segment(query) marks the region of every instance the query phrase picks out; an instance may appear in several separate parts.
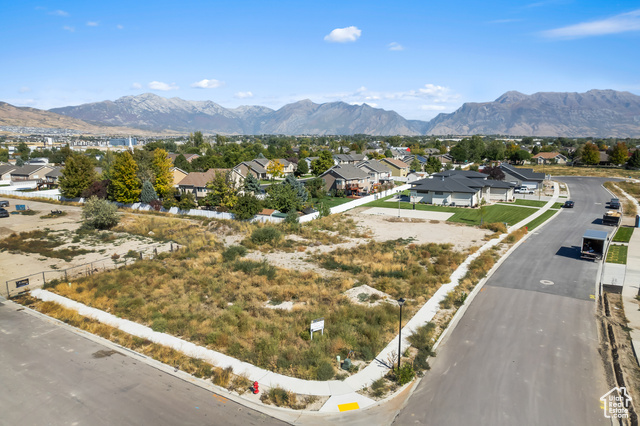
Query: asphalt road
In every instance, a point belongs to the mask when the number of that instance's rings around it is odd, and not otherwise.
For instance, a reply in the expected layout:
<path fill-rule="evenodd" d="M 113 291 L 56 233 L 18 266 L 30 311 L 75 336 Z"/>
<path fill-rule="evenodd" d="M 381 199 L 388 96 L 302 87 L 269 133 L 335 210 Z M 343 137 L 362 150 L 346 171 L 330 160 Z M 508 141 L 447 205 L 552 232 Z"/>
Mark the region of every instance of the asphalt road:
<path fill-rule="evenodd" d="M 284 425 L 285 423 L 245 407 L 127 356 L 65 329 L 16 309 L 12 305 L 0 303 L 0 425 L 86 425 L 90 426 L 107 425 Z"/>
<path fill-rule="evenodd" d="M 599 398 L 609 390 L 598 350 L 594 295 L 598 264 L 579 259 L 579 248 L 585 229 L 613 230 L 597 222 L 605 210 L 605 203 L 612 197 L 601 186 L 603 178 L 562 178 L 568 184 L 575 204 L 575 209 L 567 209 L 545 226 L 537 230 L 502 264 L 473 301 L 457 326 L 431 363 L 432 368 L 424 377 L 405 407 L 396 418 L 394 424 L 469 425 L 611 425 L 604 417 Z"/>

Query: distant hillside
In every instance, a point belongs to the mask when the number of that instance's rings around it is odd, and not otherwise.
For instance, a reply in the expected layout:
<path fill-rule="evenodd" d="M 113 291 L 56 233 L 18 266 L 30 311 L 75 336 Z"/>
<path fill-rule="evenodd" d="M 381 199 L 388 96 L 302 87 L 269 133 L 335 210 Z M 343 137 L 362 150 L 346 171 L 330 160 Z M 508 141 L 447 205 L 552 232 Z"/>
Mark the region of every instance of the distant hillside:
<path fill-rule="evenodd" d="M 286 134 L 290 135 L 309 134 L 325 135 L 330 134 L 340 134 L 349 135 L 359 133 L 374 135 L 420 135 L 426 127 L 427 122 L 408 121 L 395 112 L 373 108 L 367 105 L 351 105 L 341 102 L 318 104 L 305 100 L 284 106 L 276 111 L 265 107 L 255 106 L 245 106 L 233 109 L 227 109 L 211 101 L 188 101 L 177 98 L 168 99 L 149 93 L 136 96 L 128 96 L 120 98 L 115 101 L 106 101 L 75 106 L 51 109 L 56 113 L 89 121 L 128 126 L 151 130 L 171 130 L 185 132 L 190 132 L 198 130 L 210 133 L 245 134 Z"/>
<path fill-rule="evenodd" d="M 0 126 L 36 127 L 58 129 L 73 129 L 86 134 L 128 135 L 131 134 L 151 134 L 151 132 L 139 132 L 141 130 L 118 126 L 108 126 L 101 124 L 94 124 L 78 119 L 43 110 L 26 107 L 16 107 L 4 102 L 0 102 Z"/>
<path fill-rule="evenodd" d="M 610 90 L 592 90 L 585 93 L 538 93 L 527 95 L 514 91 L 507 92 L 493 102 L 479 103 L 466 103 L 454 113 L 440 114 L 429 122 L 405 119 L 395 112 L 374 108 L 367 105 L 352 105 L 341 102 L 318 104 L 305 100 L 286 105 L 277 110 L 259 106 L 243 106 L 230 110 L 210 101 L 188 101 L 177 98 L 168 99 L 150 93 L 107 101 L 53 109 L 48 112 L 29 108 L 17 108 L 5 103 L 0 103 L 0 125 L 73 128 L 93 133 L 145 133 L 125 128 L 99 126 L 123 126 L 144 130 L 149 133 L 186 133 L 200 130 L 206 133 L 238 134 L 337 135 L 367 134 L 372 135 L 452 135 L 495 134 L 518 136 L 613 137 L 621 138 L 640 137 L 640 96 L 629 93 Z"/>
<path fill-rule="evenodd" d="M 536 93 L 529 96 L 515 91 L 507 92 L 493 102 L 481 103 L 466 103 L 455 112 L 448 114 L 440 114 L 429 122 L 426 133 L 434 135 L 453 134 L 469 135 L 474 134 L 496 134 L 526 136 L 603 137 L 640 137 L 640 96 L 629 93 L 610 90 L 591 90 L 585 93 Z"/>

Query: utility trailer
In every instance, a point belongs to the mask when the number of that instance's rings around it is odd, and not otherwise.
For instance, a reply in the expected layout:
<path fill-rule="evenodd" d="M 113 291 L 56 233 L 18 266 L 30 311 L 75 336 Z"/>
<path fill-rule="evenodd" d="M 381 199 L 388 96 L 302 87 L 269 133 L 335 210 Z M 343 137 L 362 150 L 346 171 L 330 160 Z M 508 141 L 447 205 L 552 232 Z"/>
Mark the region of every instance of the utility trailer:
<path fill-rule="evenodd" d="M 621 212 L 617 211 L 607 211 L 603 216 L 602 221 L 603 225 L 619 226 L 621 219 Z"/>
<path fill-rule="evenodd" d="M 581 258 L 591 260 L 597 260 L 602 259 L 608 235 L 607 231 L 587 230 L 583 236 L 581 250 Z"/>

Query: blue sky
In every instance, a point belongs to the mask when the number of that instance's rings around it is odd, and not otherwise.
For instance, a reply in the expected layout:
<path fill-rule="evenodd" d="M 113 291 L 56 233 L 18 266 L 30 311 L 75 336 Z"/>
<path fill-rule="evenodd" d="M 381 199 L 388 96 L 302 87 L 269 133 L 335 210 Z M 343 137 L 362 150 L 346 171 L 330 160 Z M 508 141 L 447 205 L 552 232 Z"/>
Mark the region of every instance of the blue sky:
<path fill-rule="evenodd" d="M 592 89 L 626 90 L 640 95 L 640 4 L 636 1 L 460 1 L 438 2 L 416 1 L 241 1 L 74 1 L 36 2 L 29 1 L 3 2 L 0 10 L 0 55 L 1 59 L 0 101 L 43 109 L 106 100 L 148 92 L 190 100 L 210 100 L 228 108 L 244 105 L 262 105 L 275 109 L 306 98 L 318 103 L 341 101 L 397 111 L 406 118 L 427 120 L 442 112 L 453 112 L 465 102 L 488 102 L 513 89 L 527 94 L 543 91 L 582 92 Z"/>

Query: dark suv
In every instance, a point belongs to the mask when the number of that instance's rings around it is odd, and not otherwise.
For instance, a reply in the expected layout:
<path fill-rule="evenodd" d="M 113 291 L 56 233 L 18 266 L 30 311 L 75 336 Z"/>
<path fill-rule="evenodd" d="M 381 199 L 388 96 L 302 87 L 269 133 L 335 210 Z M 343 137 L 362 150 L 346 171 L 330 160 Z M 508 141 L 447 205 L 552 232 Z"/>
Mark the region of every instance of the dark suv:
<path fill-rule="evenodd" d="M 610 202 L 609 203 L 609 208 L 614 209 L 619 209 L 620 207 L 620 202 L 618 198 L 612 198 Z"/>
<path fill-rule="evenodd" d="M 0 207 L 9 207 L 9 201 L 5 200 L 0 200 Z"/>
<path fill-rule="evenodd" d="M 0 208 L 0 217 L 8 217 L 10 216 L 8 211 L 5 209 L 4 208 Z"/>

